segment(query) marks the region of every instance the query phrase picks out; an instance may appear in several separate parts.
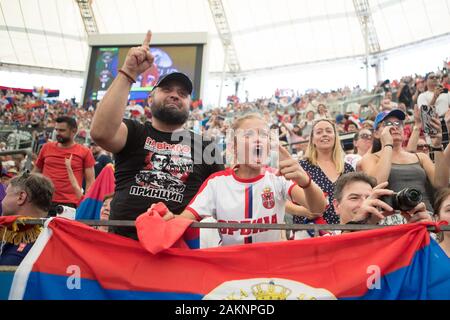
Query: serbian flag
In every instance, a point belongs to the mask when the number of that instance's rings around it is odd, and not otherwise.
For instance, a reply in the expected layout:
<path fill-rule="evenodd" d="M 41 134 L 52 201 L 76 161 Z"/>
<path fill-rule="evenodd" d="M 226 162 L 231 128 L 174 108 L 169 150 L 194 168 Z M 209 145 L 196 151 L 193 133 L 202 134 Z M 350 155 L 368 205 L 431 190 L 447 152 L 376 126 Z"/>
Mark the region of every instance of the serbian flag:
<path fill-rule="evenodd" d="M 112 194 L 115 189 L 115 185 L 114 168 L 112 164 L 107 164 L 109 165 L 105 166 L 96 179 L 77 209 L 76 214 L 76 220 L 80 220 L 84 219 L 89 220 L 100 220 L 100 212 L 103 202 L 105 195 Z"/>
<path fill-rule="evenodd" d="M 9 295 L 10 299 L 236 299 L 284 299 L 303 300 L 326 299 L 450 299 L 450 260 L 436 242 L 430 238 L 426 227 L 432 223 L 409 224 L 327 237 L 271 243 L 261 243 L 192 250 L 181 244 L 171 232 L 181 235 L 180 229 L 189 228 L 189 224 L 181 218 L 168 221 L 164 232 L 150 233 L 153 226 L 150 219 L 137 228 L 140 242 L 112 234 L 106 234 L 78 222 L 60 218 L 48 219 L 43 232 L 16 272 Z M 163 218 L 154 217 L 161 225 Z"/>

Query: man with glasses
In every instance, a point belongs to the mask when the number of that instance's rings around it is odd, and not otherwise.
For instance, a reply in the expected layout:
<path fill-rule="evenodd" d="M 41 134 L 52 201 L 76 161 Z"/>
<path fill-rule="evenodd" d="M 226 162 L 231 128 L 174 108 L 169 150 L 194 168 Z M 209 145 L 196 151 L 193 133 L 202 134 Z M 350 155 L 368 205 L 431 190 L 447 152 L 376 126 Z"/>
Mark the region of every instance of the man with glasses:
<path fill-rule="evenodd" d="M 15 215 L 36 218 L 42 218 L 47 217 L 52 201 L 54 189 L 52 182 L 43 175 L 35 173 L 31 174 L 25 173 L 20 176 L 13 178 L 10 182 L 6 190 L 6 195 L 1 204 L 3 216 L 11 216 Z M 2 239 L 0 254 L 0 265 L 19 265 L 25 256 L 32 247 L 40 232 L 40 226 L 19 226 L 19 230 L 12 230 L 6 226 L 0 227 L 0 239 Z"/>

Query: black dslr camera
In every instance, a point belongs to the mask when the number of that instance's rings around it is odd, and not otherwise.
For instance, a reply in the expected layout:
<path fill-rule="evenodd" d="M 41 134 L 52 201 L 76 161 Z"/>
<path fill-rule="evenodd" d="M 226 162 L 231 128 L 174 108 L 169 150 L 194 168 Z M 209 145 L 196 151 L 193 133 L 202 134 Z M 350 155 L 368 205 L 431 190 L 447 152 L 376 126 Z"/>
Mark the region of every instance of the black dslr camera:
<path fill-rule="evenodd" d="M 395 193 L 390 196 L 384 196 L 379 199 L 384 202 L 390 206 L 395 210 L 405 211 L 409 211 L 416 207 L 423 199 L 422 193 L 418 190 L 413 188 L 405 188 L 399 192 Z"/>

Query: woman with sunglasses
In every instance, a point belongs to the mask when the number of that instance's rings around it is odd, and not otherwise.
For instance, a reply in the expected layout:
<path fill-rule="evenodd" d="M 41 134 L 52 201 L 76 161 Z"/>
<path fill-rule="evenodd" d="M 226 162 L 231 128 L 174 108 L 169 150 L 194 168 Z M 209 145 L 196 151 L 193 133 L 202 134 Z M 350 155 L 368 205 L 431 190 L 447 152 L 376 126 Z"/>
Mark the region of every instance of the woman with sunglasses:
<path fill-rule="evenodd" d="M 435 164 L 425 153 L 410 153 L 402 147 L 403 141 L 405 138 L 403 132 L 403 122 L 405 115 L 401 110 L 395 109 L 394 110 L 382 112 L 377 115 L 374 125 L 376 139 L 373 146 L 372 153 L 365 156 L 360 163 L 362 171 L 376 178 L 378 183 L 389 182 L 388 188 L 396 192 L 398 192 L 406 188 L 414 188 L 418 190 L 422 193 L 424 202 L 429 212 L 433 212 L 432 206 L 433 188 L 438 189 L 447 187 L 449 182 L 449 169 L 450 151 L 448 147 L 444 152 L 442 144 L 442 131 L 440 123 L 437 118 L 432 119 L 431 124 L 438 134 L 431 136 L 431 149 L 435 154 Z M 381 223 L 386 224 L 404 224 L 401 214 L 395 214 L 388 217 Z"/>
<path fill-rule="evenodd" d="M 353 140 L 354 150 L 353 154 L 347 154 L 345 157 L 345 162 L 350 164 L 355 170 L 358 168 L 358 163 L 367 153 L 371 151 L 373 142 L 373 136 L 371 131 L 367 129 L 361 129 L 359 132 L 355 133 Z"/>

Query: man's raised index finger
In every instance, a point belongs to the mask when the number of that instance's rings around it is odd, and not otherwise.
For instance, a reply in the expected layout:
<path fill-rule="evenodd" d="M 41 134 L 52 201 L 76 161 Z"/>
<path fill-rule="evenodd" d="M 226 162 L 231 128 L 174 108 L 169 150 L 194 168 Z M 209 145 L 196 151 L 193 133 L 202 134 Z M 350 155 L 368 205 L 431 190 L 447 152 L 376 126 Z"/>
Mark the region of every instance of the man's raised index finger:
<path fill-rule="evenodd" d="M 142 45 L 144 48 L 148 48 L 150 45 L 152 37 L 152 33 L 149 29 L 148 31 Z"/>

